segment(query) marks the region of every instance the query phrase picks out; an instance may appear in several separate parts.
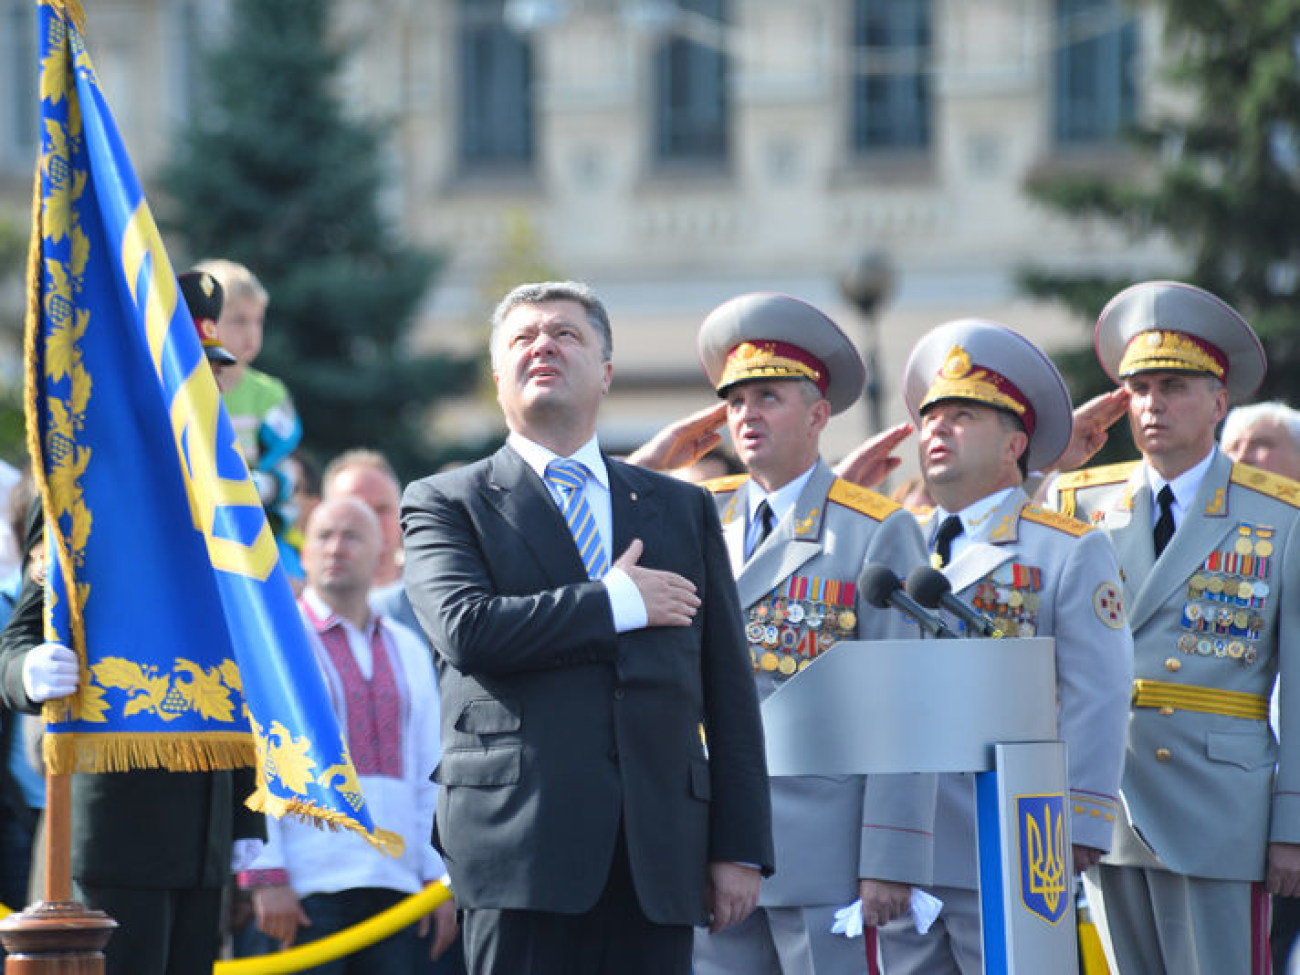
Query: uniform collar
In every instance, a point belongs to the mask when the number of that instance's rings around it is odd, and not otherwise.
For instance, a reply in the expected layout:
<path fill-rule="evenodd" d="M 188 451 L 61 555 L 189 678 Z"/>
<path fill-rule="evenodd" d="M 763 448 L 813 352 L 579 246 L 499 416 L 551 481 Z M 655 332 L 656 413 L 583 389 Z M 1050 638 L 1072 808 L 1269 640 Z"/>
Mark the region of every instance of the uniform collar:
<path fill-rule="evenodd" d="M 768 493 L 751 477 L 747 494 L 748 516 L 751 521 L 755 516 L 755 512 L 759 504 L 766 500 L 773 513 L 774 523 L 779 523 L 796 504 L 801 494 L 817 467 L 815 462 L 809 469 L 775 491 Z"/>

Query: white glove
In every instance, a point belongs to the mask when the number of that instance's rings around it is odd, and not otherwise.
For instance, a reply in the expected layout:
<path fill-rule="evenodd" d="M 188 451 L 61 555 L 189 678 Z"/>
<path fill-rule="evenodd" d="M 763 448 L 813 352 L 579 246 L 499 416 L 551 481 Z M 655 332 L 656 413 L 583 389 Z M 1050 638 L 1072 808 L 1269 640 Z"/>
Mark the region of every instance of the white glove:
<path fill-rule="evenodd" d="M 265 845 L 262 840 L 255 838 L 242 838 L 233 840 L 231 860 L 231 873 L 236 874 L 248 869 L 252 866 L 261 854 Z"/>
<path fill-rule="evenodd" d="M 46 642 L 38 645 L 27 653 L 22 670 L 23 687 L 29 699 L 35 703 L 69 696 L 77 690 L 81 671 L 75 653 L 65 645 L 55 642 Z"/>
<path fill-rule="evenodd" d="M 911 893 L 911 915 L 918 933 L 923 935 L 927 933 L 942 909 L 943 902 L 926 891 L 913 887 Z M 862 907 L 861 899 L 852 904 L 837 910 L 830 932 L 851 938 L 861 936 L 863 932 Z"/>

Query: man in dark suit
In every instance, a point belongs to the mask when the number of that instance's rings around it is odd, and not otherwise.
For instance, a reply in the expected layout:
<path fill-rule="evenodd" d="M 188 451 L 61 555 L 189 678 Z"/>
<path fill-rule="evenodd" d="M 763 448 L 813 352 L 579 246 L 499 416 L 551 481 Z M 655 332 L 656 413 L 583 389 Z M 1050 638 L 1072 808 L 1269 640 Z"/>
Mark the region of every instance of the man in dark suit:
<path fill-rule="evenodd" d="M 571 282 L 516 287 L 496 308 L 491 345 L 494 376 L 510 436 L 505 448 L 477 464 L 411 484 L 402 503 L 408 593 L 435 650 L 442 703 L 443 754 L 434 834 L 462 909 L 467 960 L 474 973 L 686 973 L 690 968 L 692 925 L 708 923 L 716 931 L 749 915 L 773 858 L 762 731 L 736 592 L 713 503 L 696 487 L 615 462 L 601 455 L 595 434 L 598 409 L 612 378 L 610 329 L 605 309 L 588 287 Z"/>

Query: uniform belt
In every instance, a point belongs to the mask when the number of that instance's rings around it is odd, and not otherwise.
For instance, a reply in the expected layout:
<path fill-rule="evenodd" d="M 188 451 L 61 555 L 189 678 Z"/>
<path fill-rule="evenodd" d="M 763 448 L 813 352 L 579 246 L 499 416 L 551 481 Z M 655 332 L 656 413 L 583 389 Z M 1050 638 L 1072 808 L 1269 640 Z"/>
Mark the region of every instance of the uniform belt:
<path fill-rule="evenodd" d="M 1260 720 L 1269 718 L 1270 700 L 1268 696 L 1249 693 L 1139 679 L 1134 681 L 1132 703 L 1134 707 L 1167 708 Z"/>

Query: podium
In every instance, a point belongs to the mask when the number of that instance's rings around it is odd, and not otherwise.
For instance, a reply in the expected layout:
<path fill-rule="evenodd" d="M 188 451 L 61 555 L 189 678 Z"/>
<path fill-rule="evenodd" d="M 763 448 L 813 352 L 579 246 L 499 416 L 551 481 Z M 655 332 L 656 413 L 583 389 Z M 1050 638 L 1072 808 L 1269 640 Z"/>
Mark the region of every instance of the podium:
<path fill-rule="evenodd" d="M 1050 637 L 1029 639 L 848 641 L 839 643 L 767 698 L 762 704 L 770 776 L 976 772 L 980 890 L 985 972 L 991 975 L 1077 975 L 1073 874 L 1071 870 L 1065 748 L 1057 736 L 1054 642 Z"/>

